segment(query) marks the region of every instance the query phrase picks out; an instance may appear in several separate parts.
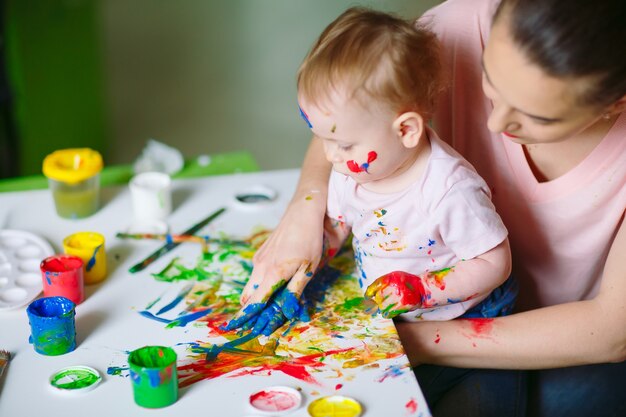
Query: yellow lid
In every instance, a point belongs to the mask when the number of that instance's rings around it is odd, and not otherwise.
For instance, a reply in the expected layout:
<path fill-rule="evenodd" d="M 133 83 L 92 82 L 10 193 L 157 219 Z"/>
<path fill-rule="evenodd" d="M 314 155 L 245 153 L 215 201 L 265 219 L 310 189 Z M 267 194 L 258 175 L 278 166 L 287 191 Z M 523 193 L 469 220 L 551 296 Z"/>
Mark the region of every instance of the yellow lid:
<path fill-rule="evenodd" d="M 74 148 L 70 149 L 65 149 L 56 151 L 45 157 L 43 164 L 43 172 L 46 177 L 62 182 L 69 183 L 77 183 L 85 180 L 99 173 L 103 167 L 103 162 L 100 153 L 88 148 Z"/>

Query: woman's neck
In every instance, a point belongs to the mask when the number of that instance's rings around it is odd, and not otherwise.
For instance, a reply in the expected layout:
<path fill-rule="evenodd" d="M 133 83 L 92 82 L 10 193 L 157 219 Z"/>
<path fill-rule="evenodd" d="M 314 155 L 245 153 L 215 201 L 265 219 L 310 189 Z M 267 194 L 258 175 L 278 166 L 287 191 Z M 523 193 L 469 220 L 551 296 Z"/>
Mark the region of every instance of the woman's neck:
<path fill-rule="evenodd" d="M 575 136 L 567 140 L 555 143 L 524 145 L 524 154 L 533 173 L 538 182 L 547 182 L 558 178 L 566 174 L 587 158 L 608 133 L 619 116 L 619 113 L 608 119 L 601 119 L 586 129 Z"/>

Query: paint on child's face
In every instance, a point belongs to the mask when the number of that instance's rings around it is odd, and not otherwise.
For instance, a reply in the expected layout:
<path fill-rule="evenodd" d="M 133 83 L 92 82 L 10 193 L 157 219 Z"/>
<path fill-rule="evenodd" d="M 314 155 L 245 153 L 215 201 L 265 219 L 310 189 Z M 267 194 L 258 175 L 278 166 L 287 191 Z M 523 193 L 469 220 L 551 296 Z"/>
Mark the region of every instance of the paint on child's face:
<path fill-rule="evenodd" d="M 298 106 L 301 117 L 304 119 L 310 129 L 313 127 L 308 116 L 300 106 Z"/>
<path fill-rule="evenodd" d="M 312 126 L 312 133 L 323 142 L 326 159 L 333 164 L 333 169 L 338 173 L 352 177 L 359 185 L 371 184 L 383 180 L 387 181 L 405 171 L 409 164 L 412 156 L 399 138 L 393 124 L 397 114 L 389 106 L 373 103 L 363 103 L 340 89 L 339 89 L 321 103 L 312 102 L 303 96 L 298 96 L 298 102 Z"/>
<path fill-rule="evenodd" d="M 368 173 L 368 169 L 370 165 L 370 163 L 377 159 L 378 154 L 374 151 L 370 151 L 368 154 L 367 161 L 359 165 L 358 163 L 353 160 L 347 161 L 347 166 L 350 171 L 355 173 L 359 173 L 364 172 Z"/>

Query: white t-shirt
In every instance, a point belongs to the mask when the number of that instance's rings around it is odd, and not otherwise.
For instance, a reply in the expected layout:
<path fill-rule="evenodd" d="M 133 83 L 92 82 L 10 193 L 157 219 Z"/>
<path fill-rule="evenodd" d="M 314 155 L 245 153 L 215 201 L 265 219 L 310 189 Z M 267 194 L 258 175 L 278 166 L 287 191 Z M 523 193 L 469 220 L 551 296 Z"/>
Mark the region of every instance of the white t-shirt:
<path fill-rule="evenodd" d="M 358 269 L 359 283 L 364 290 L 379 277 L 392 271 L 402 271 L 417 275 L 450 267 L 462 260 L 472 259 L 492 249 L 505 240 L 507 232 L 491 201 L 489 188 L 469 163 L 448 145 L 439 139 L 430 128 L 428 134 L 431 146 L 431 154 L 423 174 L 419 180 L 400 192 L 387 194 L 376 193 L 365 189 L 348 176 L 335 172 L 330 177 L 327 213 L 330 218 L 344 222 L 352 228 L 354 251 Z M 482 300 L 484 296 L 461 302 L 453 302 L 444 306 L 417 310 L 401 315 L 405 319 L 448 320 L 459 316 Z"/>

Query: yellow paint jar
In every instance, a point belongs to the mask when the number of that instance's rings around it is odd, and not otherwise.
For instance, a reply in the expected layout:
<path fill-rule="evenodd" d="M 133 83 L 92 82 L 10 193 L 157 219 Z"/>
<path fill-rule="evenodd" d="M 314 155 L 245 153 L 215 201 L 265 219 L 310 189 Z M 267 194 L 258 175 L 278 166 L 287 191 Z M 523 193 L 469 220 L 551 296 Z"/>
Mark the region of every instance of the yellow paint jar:
<path fill-rule="evenodd" d="M 95 213 L 99 207 L 99 193 L 100 185 L 99 174 L 103 167 L 102 157 L 98 152 L 87 148 L 75 148 L 55 151 L 44 159 L 43 166 L 43 173 L 47 177 L 54 201 L 57 213 L 60 217 L 74 219 L 87 217 Z"/>
<path fill-rule="evenodd" d="M 107 272 L 105 246 L 105 239 L 101 234 L 93 232 L 79 232 L 66 237 L 63 241 L 64 253 L 76 256 L 82 259 L 84 264 L 84 283 L 88 285 L 100 282 L 106 278 Z"/>

